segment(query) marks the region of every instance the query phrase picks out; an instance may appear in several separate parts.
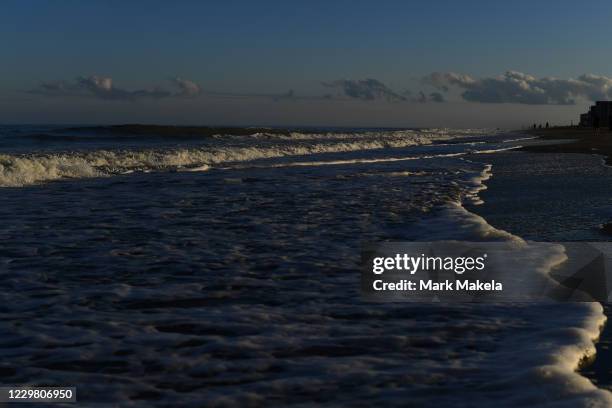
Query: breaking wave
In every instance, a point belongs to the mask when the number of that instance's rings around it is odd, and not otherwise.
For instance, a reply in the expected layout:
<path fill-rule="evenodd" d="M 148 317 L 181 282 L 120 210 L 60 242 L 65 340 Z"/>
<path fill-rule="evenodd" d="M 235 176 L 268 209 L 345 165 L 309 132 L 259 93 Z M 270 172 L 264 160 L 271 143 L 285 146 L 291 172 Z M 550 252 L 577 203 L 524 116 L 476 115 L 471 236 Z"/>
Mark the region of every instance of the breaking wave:
<path fill-rule="evenodd" d="M 436 240 L 511 241 L 531 246 L 520 237 L 499 229 L 465 208 L 478 203 L 486 180 L 494 175 L 492 166 L 464 160 L 470 151 L 450 156 L 430 154 L 432 160 L 405 167 L 399 154 L 324 162 L 328 164 L 373 163 L 350 170 L 349 175 L 367 175 L 368 179 L 337 178 L 333 171 L 311 183 L 289 169 L 276 169 L 279 182 L 251 181 L 248 190 L 252 200 L 229 200 L 227 187 L 252 175 L 251 169 L 237 169 L 235 174 L 208 174 L 223 179 L 202 190 L 201 185 L 177 185 L 170 195 L 152 195 L 150 189 L 132 191 L 136 186 L 119 183 L 105 201 L 108 190 L 76 191 L 69 199 L 83 200 L 73 207 L 26 189 L 8 191 L 7 217 L 5 264 L 10 273 L 10 288 L 1 294 L 10 331 L 1 355 L 17 367 L 11 380 L 42 375 L 65 384 L 77 382 L 87 385 L 89 398 L 138 406 L 151 406 L 151 400 L 136 400 L 143 395 L 159 395 L 159 403 L 187 406 L 230 406 L 261 405 L 268 397 L 285 406 L 314 394 L 337 405 L 356 405 L 370 400 L 390 406 L 489 406 L 612 407 L 612 397 L 575 371 L 581 360 L 595 354 L 594 342 L 606 318 L 599 303 L 415 305 L 411 308 L 389 304 L 374 305 L 358 302 L 351 265 L 359 239 L 380 236 L 427 241 Z M 266 158 L 414 146 L 469 136 L 460 132 L 429 130 L 385 133 L 222 136 L 209 145 L 167 149 L 114 150 L 0 155 L 0 186 L 20 186 L 57 179 L 107 176 L 137 171 L 204 170 L 220 164 Z M 560 259 L 559 248 L 532 248 L 543 269 Z M 147 204 L 145 211 L 117 211 L 133 194 Z M 224 267 L 224 262 L 243 262 L 251 254 L 252 268 Z M 35 325 L 23 325 L 19 317 L 36 312 Z M 302 232 L 323 230 L 333 224 L 333 236 Z M 151 270 L 143 274 L 141 259 L 153 261 Z M 44 209 L 47 228 L 41 228 L 39 210 Z M 316 167 L 311 172 L 328 173 L 334 167 Z M 163 356 L 158 350 L 173 348 L 178 352 Z M 277 242 L 281 243 L 287 256 L 279 257 Z M 61 354 L 39 353 L 51 346 Z M 228 271 L 221 286 L 218 271 Z M 56 271 L 42 283 L 51 265 Z M 107 319 L 91 319 L 103 310 Z M 361 215 L 381 217 L 372 222 Z M 16 211 L 25 202 L 29 211 Z M 200 387 L 186 392 L 185 384 Z M 101 205 L 90 212 L 91 203 Z M 346 258 L 348 268 L 339 267 Z"/>
<path fill-rule="evenodd" d="M 258 159 L 305 155 L 407 147 L 412 146 L 430 144 L 435 141 L 462 137 L 483 135 L 487 131 L 451 131 L 447 129 L 438 130 L 381 132 L 310 134 L 294 133 L 289 136 L 284 135 L 260 133 L 248 136 L 219 136 L 214 142 L 204 145 L 185 147 L 119 150 L 97 150 L 42 153 L 10 154 L 0 154 L 0 187 L 17 187 L 61 179 L 99 177 L 137 172 L 160 171 L 203 171 L 214 165 L 232 162 L 241 162 Z"/>

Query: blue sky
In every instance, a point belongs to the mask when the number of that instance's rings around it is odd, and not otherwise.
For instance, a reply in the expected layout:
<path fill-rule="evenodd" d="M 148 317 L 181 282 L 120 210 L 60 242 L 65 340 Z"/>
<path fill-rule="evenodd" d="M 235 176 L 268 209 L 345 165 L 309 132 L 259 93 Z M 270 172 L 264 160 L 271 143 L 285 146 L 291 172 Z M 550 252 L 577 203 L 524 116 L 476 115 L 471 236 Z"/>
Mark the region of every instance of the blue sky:
<path fill-rule="evenodd" d="M 494 78 L 511 69 L 538 78 L 574 79 L 588 73 L 612 78 L 612 3 L 602 0 L 583 5 L 568 1 L 332 1 L 291 2 L 287 1 L 62 1 L 4 0 L 0 17 L 0 111 L 1 122 L 119 122 L 131 119 L 150 122 L 199 123 L 350 125 L 358 112 L 356 125 L 423 126 L 465 126 L 494 125 L 497 117 L 501 126 L 516 126 L 539 118 L 557 121 L 583 110 L 594 90 L 580 91 L 572 107 L 553 98 L 540 106 L 522 106 L 513 99 L 492 104 L 467 100 L 461 95 L 472 86 L 464 84 L 445 92 L 421 80 L 433 72 L 463 73 L 474 79 Z M 90 91 L 74 79 L 94 76 L 112 78 L 112 87 L 133 91 L 168 87 L 169 98 L 124 101 L 93 95 L 73 95 Z M 343 79 L 358 81 L 372 78 L 406 100 L 390 102 L 386 96 L 352 96 L 345 92 L 349 84 L 334 82 Z M 197 84 L 202 92 L 198 97 L 180 98 L 182 93 L 171 91 L 176 76 Z M 29 92 L 50 81 L 65 81 L 62 93 Z M 445 103 L 417 103 L 419 92 L 444 94 Z M 291 90 L 300 100 L 274 98 Z M 476 89 L 479 94 L 491 91 L 484 82 Z M 330 109 L 338 114 L 329 118 Z M 455 117 L 458 108 L 463 118 Z M 336 85 L 325 87 L 322 82 Z"/>

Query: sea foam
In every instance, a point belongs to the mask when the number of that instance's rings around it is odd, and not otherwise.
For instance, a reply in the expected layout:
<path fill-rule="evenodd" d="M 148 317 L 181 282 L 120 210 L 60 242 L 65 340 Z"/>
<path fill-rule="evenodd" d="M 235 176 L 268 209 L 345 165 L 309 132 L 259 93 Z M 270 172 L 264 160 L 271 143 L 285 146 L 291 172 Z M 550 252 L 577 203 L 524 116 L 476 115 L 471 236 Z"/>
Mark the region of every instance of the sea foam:
<path fill-rule="evenodd" d="M 595 343 L 606 320 L 602 305 L 596 302 L 541 304 L 518 303 L 515 307 L 510 306 L 506 312 L 515 318 L 539 322 L 526 332 L 517 331 L 517 335 L 510 335 L 484 365 L 485 369 L 495 371 L 491 376 L 501 378 L 493 389 L 490 384 L 472 400 L 473 406 L 486 406 L 492 404 L 505 407 L 528 406 L 563 407 L 612 407 L 612 392 L 598 388 L 589 380 L 576 372 L 581 362 L 593 357 L 595 353 Z M 484 165 L 481 172 L 466 173 L 463 183 L 465 187 L 459 200 L 440 206 L 433 216 L 418 222 L 408 238 L 425 241 L 446 240 L 493 241 L 511 241 L 523 247 L 522 254 L 530 253 L 534 264 L 533 272 L 541 276 L 531 276 L 514 270 L 517 280 L 511 284 L 529 285 L 531 279 L 546 275 L 553 285 L 557 283 L 550 276 L 551 269 L 566 259 L 562 245 L 529 242 L 508 232 L 494 228 L 483 218 L 467 210 L 465 204 L 482 204 L 478 193 L 486 188 L 484 182 L 493 176 L 491 165 Z"/>
<path fill-rule="evenodd" d="M 436 141 L 487 134 L 484 130 L 477 131 L 473 130 L 453 131 L 446 129 L 432 129 L 424 131 L 413 130 L 389 132 L 335 133 L 314 134 L 294 133 L 289 136 L 273 134 L 258 134 L 247 136 L 218 135 L 213 141 L 202 146 L 172 147 L 124 150 L 120 149 L 54 152 L 50 153 L 0 154 L 0 187 L 18 187 L 42 182 L 62 179 L 100 177 L 137 172 L 189 170 L 202 171 L 214 166 L 231 162 L 241 162 L 259 159 L 368 150 L 398 148 L 429 144 Z"/>
<path fill-rule="evenodd" d="M 257 406 L 272 401 L 279 405 L 305 405 L 312 396 L 330 405 L 441 406 L 486 406 L 611 407 L 611 395 L 574 371 L 582 360 L 595 354 L 594 342 L 606 317 L 599 303 L 531 304 L 374 304 L 361 302 L 355 280 L 360 240 L 373 239 L 511 241 L 531 248 L 542 275 L 564 256 L 561 247 L 538 246 L 492 225 L 468 209 L 482 201 L 479 196 L 494 167 L 464 160 L 467 154 L 444 157 L 440 155 L 393 155 L 389 161 L 374 154 L 381 150 L 421 145 L 468 135 L 459 131 L 433 131 L 392 134 L 320 135 L 221 137 L 206 145 L 163 149 L 102 150 L 52 153 L 6 154 L 1 156 L 0 185 L 19 186 L 59 179 L 106 176 L 142 171 L 195 170 L 258 159 L 369 150 L 373 158 L 334 158 L 326 165 L 231 169 L 192 177 L 166 172 L 156 180 L 170 186 L 159 190 L 159 183 L 88 183 L 88 189 L 64 189 L 62 185 L 49 185 L 42 189 L 7 189 L 3 197 L 5 247 L 0 260 L 8 289 L 0 293 L 5 340 L 0 353 L 7 366 L 3 370 L 9 383 L 44 377 L 58 384 L 77 384 L 87 390 L 85 403 L 106 405 Z"/>

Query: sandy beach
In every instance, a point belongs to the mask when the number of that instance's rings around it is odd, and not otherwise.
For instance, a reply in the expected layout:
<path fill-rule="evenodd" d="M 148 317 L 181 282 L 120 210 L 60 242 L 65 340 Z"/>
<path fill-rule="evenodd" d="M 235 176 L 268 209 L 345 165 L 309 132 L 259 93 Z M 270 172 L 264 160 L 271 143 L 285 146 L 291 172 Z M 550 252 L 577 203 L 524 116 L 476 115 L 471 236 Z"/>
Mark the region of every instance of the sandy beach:
<path fill-rule="evenodd" d="M 541 153 L 547 152 L 558 153 L 574 153 L 597 154 L 605 155 L 606 165 L 612 165 L 612 132 L 608 129 L 599 129 L 597 133 L 593 128 L 569 127 L 554 127 L 547 129 L 532 129 L 525 132 L 546 140 L 558 140 L 561 142 L 544 145 L 530 146 L 523 147 L 519 150 Z"/>

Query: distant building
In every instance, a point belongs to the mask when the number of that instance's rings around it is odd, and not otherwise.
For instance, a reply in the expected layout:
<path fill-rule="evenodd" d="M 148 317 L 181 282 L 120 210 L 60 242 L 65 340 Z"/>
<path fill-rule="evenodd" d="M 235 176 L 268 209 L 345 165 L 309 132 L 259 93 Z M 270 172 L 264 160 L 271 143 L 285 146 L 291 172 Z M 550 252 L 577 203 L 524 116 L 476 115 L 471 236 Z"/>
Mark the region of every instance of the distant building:
<path fill-rule="evenodd" d="M 593 125 L 591 112 L 586 112 L 588 113 L 580 114 L 580 117 L 579 126 L 584 127 L 592 127 Z"/>
<path fill-rule="evenodd" d="M 588 112 L 580 115 L 580 121 L 579 125 L 583 127 L 592 127 L 596 124 L 598 124 L 598 127 L 610 127 L 611 123 L 612 115 L 612 101 L 598 101 L 593 105 L 591 106 Z"/>

